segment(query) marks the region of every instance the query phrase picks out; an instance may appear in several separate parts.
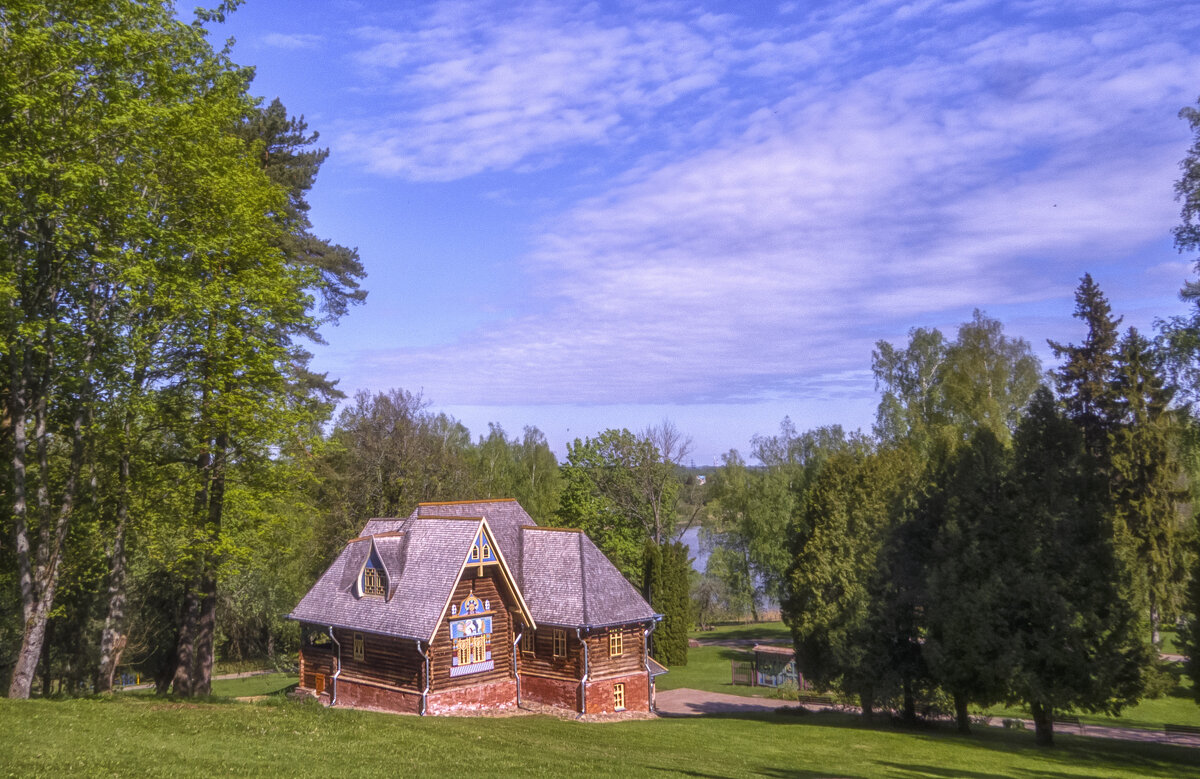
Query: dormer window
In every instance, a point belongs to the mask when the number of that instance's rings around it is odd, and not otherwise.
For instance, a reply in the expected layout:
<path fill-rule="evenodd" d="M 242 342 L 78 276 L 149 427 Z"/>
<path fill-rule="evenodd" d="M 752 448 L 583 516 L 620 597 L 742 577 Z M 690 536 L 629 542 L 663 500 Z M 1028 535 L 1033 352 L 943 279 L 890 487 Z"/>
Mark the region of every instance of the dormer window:
<path fill-rule="evenodd" d="M 378 597 L 386 597 L 386 584 L 382 565 L 373 550 L 372 553 L 365 564 L 360 579 L 360 591 L 363 596 Z"/>

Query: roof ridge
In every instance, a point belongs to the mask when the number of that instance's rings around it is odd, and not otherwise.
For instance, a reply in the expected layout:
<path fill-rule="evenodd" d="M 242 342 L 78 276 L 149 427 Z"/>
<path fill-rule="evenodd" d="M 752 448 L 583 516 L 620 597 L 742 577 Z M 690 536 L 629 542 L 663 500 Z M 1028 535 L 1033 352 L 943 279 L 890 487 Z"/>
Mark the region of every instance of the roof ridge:
<path fill-rule="evenodd" d="M 547 527 L 535 525 L 522 525 L 520 529 L 523 531 L 526 530 L 536 530 L 556 532 L 562 532 L 583 534 L 582 530 L 578 528 L 556 527 Z"/>
<path fill-rule="evenodd" d="M 509 502 L 517 502 L 516 498 L 491 498 L 487 499 L 482 499 L 446 501 L 422 502 L 418 503 L 418 508 L 424 506 L 437 506 L 456 505 Z"/>
<path fill-rule="evenodd" d="M 457 516 L 435 515 L 422 515 L 409 519 L 421 520 L 430 519 L 441 520 L 460 521 L 477 522 L 486 518 L 482 516 Z"/>

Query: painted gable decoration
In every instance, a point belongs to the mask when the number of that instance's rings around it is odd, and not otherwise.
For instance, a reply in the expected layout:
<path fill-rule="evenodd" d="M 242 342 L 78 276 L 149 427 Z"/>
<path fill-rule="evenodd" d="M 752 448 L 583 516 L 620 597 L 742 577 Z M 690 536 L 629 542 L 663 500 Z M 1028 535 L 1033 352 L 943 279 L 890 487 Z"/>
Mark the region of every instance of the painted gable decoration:
<path fill-rule="evenodd" d="M 493 627 L 490 601 L 481 601 L 472 593 L 458 606 L 451 605 L 452 615 L 459 618 L 449 620 L 449 629 L 454 651 L 451 660 L 450 677 L 456 677 L 491 670 L 495 667 L 490 648 Z"/>
<path fill-rule="evenodd" d="M 382 597 L 386 596 L 388 584 L 386 571 L 379 557 L 377 550 L 373 547 L 363 567 L 359 580 L 359 592 L 361 596 Z"/>
<path fill-rule="evenodd" d="M 487 535 L 481 527 L 473 543 L 468 562 L 472 564 L 493 563 L 498 562 L 490 541 Z"/>

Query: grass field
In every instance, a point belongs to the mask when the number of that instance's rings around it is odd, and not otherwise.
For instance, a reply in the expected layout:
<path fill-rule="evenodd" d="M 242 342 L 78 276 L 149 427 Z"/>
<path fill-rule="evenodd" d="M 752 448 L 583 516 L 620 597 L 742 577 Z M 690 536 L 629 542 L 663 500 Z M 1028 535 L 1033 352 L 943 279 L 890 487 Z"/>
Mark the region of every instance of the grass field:
<path fill-rule="evenodd" d="M 1053 750 L 1036 749 L 1031 734 L 993 729 L 966 739 L 945 730 L 908 731 L 860 728 L 856 718 L 835 714 L 695 718 L 589 724 L 540 717 L 482 718 L 420 718 L 337 709 L 275 697 L 268 703 L 188 702 L 133 696 L 106 699 L 0 701 L 0 772 L 9 775 L 195 776 L 217 774 L 248 776 L 596 776 L 685 775 L 709 777 L 968 777 L 972 779 L 1047 777 L 1172 777 L 1200 779 L 1200 750 L 1168 745 L 1136 744 L 1061 736 Z"/>

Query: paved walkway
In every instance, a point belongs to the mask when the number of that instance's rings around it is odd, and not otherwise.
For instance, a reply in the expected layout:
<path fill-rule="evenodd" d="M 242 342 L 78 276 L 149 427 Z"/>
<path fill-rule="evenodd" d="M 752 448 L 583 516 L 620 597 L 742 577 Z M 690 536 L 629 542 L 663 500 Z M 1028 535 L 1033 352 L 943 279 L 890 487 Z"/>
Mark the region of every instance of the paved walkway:
<path fill-rule="evenodd" d="M 703 716 L 718 713 L 729 714 L 755 714 L 770 713 L 787 704 L 777 699 L 757 698 L 683 688 L 657 692 L 655 702 L 659 715 L 671 717 Z M 1091 725 L 1076 726 L 1056 724 L 1055 733 L 1142 742 L 1161 743 L 1200 748 L 1200 736 L 1168 736 L 1162 731 Z M 806 708 L 818 710 L 829 709 L 857 712 L 857 708 L 806 704 Z M 994 727 L 1001 727 L 1001 718 L 992 718 L 987 724 Z M 1026 728 L 1033 731 L 1033 721 L 1025 721 Z"/>

